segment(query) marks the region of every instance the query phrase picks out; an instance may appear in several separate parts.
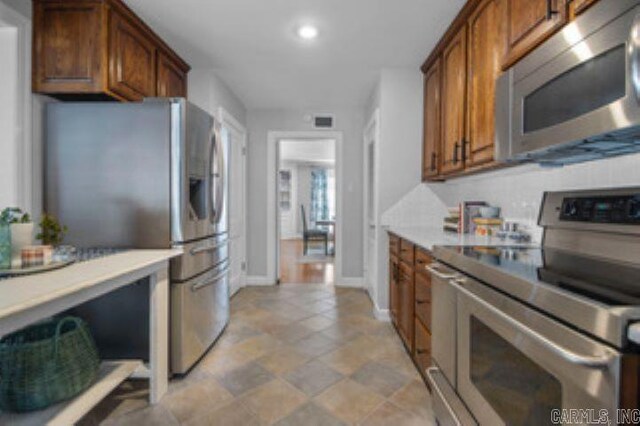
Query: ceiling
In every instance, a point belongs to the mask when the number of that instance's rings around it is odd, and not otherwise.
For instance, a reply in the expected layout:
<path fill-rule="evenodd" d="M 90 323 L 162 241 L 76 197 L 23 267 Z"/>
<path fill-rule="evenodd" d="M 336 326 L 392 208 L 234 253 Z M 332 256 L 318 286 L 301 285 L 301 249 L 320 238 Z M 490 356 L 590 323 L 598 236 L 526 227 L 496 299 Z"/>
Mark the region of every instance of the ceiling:
<path fill-rule="evenodd" d="M 176 49 L 193 67 L 214 69 L 238 96 L 248 108 L 303 108 L 364 106 L 370 96 L 381 68 L 410 67 L 417 69 L 463 4 L 464 0 L 159 0 L 125 0 L 127 4 Z M 313 23 L 319 30 L 319 37 L 311 42 L 302 42 L 294 33 L 302 23 Z"/>
<path fill-rule="evenodd" d="M 299 162 L 306 163 L 320 163 L 330 165 L 335 163 L 335 140 L 280 140 L 280 148 L 279 157 L 281 161 Z"/>

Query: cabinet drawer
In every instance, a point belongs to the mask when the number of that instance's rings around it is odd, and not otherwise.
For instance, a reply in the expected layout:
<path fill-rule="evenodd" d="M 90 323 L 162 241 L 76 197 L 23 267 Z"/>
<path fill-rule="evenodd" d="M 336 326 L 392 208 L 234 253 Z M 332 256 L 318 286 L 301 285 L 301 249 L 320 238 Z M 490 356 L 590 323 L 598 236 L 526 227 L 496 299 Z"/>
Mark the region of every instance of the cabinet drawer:
<path fill-rule="evenodd" d="M 414 248 L 415 248 L 413 244 L 405 240 L 400 240 L 400 259 L 413 267 L 414 263 Z"/>
<path fill-rule="evenodd" d="M 414 359 L 419 368 L 421 373 L 425 374 L 426 369 L 431 365 L 431 336 L 428 330 L 417 317 L 415 320 L 415 340 Z"/>
<path fill-rule="evenodd" d="M 389 235 L 389 247 L 390 253 L 395 254 L 393 255 L 398 255 L 399 251 L 400 242 L 400 238 L 394 235 L 390 234 Z"/>
<path fill-rule="evenodd" d="M 417 274 L 421 274 L 428 277 L 429 273 L 425 267 L 430 264 L 433 260 L 429 252 L 421 248 L 416 248 L 415 253 L 415 271 Z"/>
<path fill-rule="evenodd" d="M 431 328 L 431 282 L 429 278 L 416 274 L 415 277 L 415 314 L 430 331 Z"/>

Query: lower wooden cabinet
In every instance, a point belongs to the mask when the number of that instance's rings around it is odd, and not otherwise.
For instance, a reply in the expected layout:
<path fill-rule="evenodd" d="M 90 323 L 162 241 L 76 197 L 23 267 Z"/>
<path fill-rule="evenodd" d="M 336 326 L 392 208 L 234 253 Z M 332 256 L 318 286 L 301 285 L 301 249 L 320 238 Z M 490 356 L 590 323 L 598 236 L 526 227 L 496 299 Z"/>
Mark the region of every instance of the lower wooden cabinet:
<path fill-rule="evenodd" d="M 426 370 L 431 364 L 431 335 L 429 330 L 417 317 L 415 320 L 415 346 L 413 354 L 414 360 L 421 374 L 425 374 Z"/>
<path fill-rule="evenodd" d="M 413 268 L 401 261 L 399 267 L 399 276 L 398 285 L 399 289 L 398 312 L 398 321 L 397 328 L 405 344 L 409 351 L 413 351 L 414 331 L 414 291 Z"/>
<path fill-rule="evenodd" d="M 431 361 L 431 279 L 425 267 L 433 261 L 429 252 L 415 245 L 411 242 L 390 234 L 389 239 L 389 291 L 391 319 L 397 331 L 420 373 L 424 376 Z"/>

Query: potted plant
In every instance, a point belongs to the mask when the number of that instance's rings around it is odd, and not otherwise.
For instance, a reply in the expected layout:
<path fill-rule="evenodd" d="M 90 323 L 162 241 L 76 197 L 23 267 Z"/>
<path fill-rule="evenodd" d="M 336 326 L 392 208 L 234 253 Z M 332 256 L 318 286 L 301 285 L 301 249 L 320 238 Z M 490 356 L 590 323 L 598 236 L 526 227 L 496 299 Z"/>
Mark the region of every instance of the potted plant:
<path fill-rule="evenodd" d="M 4 209 L 0 215 L 0 223 L 4 230 L 0 231 L 0 246 L 6 246 L 6 228 L 9 227 L 9 234 L 11 253 L 10 267 L 21 267 L 21 252 L 22 248 L 33 244 L 34 236 L 34 226 L 29 214 L 24 212 L 20 208 L 14 207 Z M 3 263 L 2 267 L 6 267 L 7 262 L 2 253 L 0 257 Z M 5 240 L 2 237 L 4 235 Z"/>
<path fill-rule="evenodd" d="M 42 245 L 50 247 L 50 253 L 54 253 L 54 247 L 60 246 L 64 238 L 64 234 L 68 231 L 67 227 L 60 224 L 56 218 L 52 215 L 44 213 L 39 223 L 40 231 L 35 238 L 41 241 Z"/>

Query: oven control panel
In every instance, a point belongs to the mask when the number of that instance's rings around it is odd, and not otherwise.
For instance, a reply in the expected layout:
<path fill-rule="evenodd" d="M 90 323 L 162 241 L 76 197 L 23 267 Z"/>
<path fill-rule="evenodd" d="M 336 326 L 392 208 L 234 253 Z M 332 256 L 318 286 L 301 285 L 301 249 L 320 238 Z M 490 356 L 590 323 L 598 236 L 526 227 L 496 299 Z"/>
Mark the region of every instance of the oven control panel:
<path fill-rule="evenodd" d="M 635 195 L 600 197 L 572 197 L 564 198 L 562 204 L 560 211 L 560 221 L 571 221 L 620 224 L 640 224 L 640 194 Z"/>

